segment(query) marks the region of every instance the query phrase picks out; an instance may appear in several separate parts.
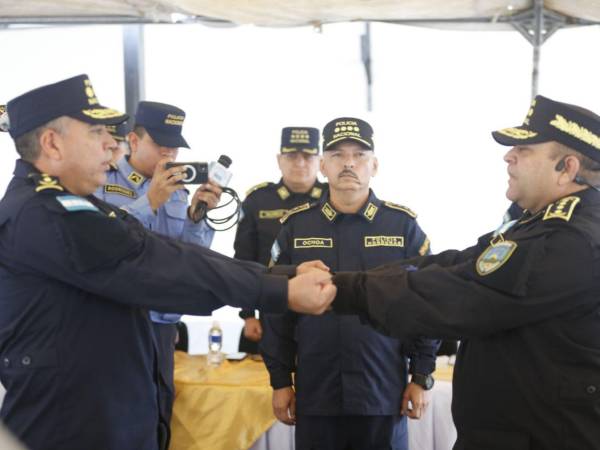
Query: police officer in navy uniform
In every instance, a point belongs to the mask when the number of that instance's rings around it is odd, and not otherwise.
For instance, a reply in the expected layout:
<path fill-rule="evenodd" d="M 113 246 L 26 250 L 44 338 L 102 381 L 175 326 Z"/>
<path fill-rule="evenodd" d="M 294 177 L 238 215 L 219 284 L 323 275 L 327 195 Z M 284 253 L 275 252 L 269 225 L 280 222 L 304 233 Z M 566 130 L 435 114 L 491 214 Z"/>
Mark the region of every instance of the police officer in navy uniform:
<path fill-rule="evenodd" d="M 427 403 L 425 390 L 431 388 L 431 374 L 434 370 L 436 353 L 439 342 L 426 339 L 417 339 L 405 342 L 379 334 L 356 316 L 339 316 L 331 312 L 318 317 L 294 314 L 278 315 L 265 314 L 261 350 L 272 380 L 274 413 L 279 420 L 288 424 L 296 424 L 296 449 L 408 450 L 407 418 L 401 412 L 419 419 Z M 283 225 L 272 250 L 273 263 L 295 264 L 314 259 L 322 260 L 332 271 L 365 270 L 387 262 L 428 253 L 429 240 L 416 221 L 416 215 L 406 207 L 378 199 L 369 186 L 370 180 L 377 172 L 378 162 L 375 156 L 371 126 L 361 119 L 344 117 L 333 120 L 326 125 L 323 132 L 323 157 L 320 170 L 329 181 L 329 192 L 319 201 L 304 204 L 292 210 L 282 219 Z M 407 373 L 412 373 L 413 381 L 407 385 Z M 407 409 L 410 400 L 413 409 Z M 406 358 L 410 356 L 410 369 Z"/>
<path fill-rule="evenodd" d="M 339 313 L 361 314 L 379 330 L 393 336 L 429 335 L 461 339 L 454 374 L 452 411 L 458 435 L 454 450 L 536 450 L 597 449 L 600 441 L 600 168 L 600 117 L 580 107 L 537 96 L 522 125 L 493 132 L 496 142 L 513 147 L 504 155 L 509 176 L 507 197 L 527 212 L 508 227 L 480 237 L 476 245 L 463 251 L 450 250 L 437 255 L 414 258 L 361 273 L 339 273 L 333 278 L 339 292 L 332 306 Z"/>
<path fill-rule="evenodd" d="M 137 108 L 132 131 L 127 135 L 132 155 L 119 160 L 107 173 L 107 183 L 96 191 L 97 197 L 124 209 L 134 216 L 148 229 L 172 238 L 206 247 L 210 247 L 215 232 L 203 221 L 194 221 L 190 213 L 199 201 L 205 202 L 208 210 L 214 208 L 219 200 L 222 188 L 211 182 L 198 186 L 188 208 L 188 192 L 173 176 L 180 168 L 167 169 L 164 165 L 175 160 L 180 147 L 190 148 L 182 134 L 185 112 L 176 106 L 157 102 L 141 101 Z M 175 344 L 177 336 L 177 323 L 181 318 L 180 314 L 149 311 L 157 339 L 159 370 L 162 383 L 161 404 L 163 416 L 170 421 L 175 394 L 173 377 Z"/>
<path fill-rule="evenodd" d="M 288 305 L 298 311 L 322 312 L 331 301 L 336 291 L 318 262 L 297 269 L 301 274 L 290 280 L 268 272 L 258 264 L 231 259 L 199 246 L 186 244 L 149 232 L 130 214 L 91 195 L 105 183 L 113 142 L 104 125 L 122 122 L 127 116 L 101 105 L 87 76 L 81 75 L 28 92 L 8 102 L 9 131 L 21 156 L 0 206 L 0 379 L 7 390 L 0 416 L 9 429 L 32 450 L 117 450 L 166 448 L 169 432 L 159 414 L 155 352 L 148 310 L 206 315 L 223 304 L 282 313 Z M 313 294 L 300 292 L 297 287 L 309 280 Z"/>
<path fill-rule="evenodd" d="M 278 183 L 262 183 L 250 189 L 243 204 L 243 217 L 238 226 L 234 244 L 235 258 L 258 262 L 265 265 L 269 264 L 271 247 L 280 229 L 280 220 L 287 211 L 303 203 L 320 199 L 327 185 L 319 182 L 317 178 L 319 163 L 319 130 L 311 127 L 287 127 L 282 129 L 280 153 L 276 156 L 282 177 Z M 258 343 L 262 334 L 262 327 L 253 310 L 241 310 L 240 317 L 246 321 L 240 339 L 239 351 L 258 354 Z"/>

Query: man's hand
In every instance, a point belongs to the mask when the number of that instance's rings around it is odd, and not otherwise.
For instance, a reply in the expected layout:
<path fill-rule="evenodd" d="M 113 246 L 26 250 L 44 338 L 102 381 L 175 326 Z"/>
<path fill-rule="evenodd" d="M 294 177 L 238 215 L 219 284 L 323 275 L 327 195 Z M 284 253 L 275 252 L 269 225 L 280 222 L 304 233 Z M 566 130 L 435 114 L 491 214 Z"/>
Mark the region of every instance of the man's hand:
<path fill-rule="evenodd" d="M 261 324 L 259 320 L 255 318 L 250 317 L 245 319 L 245 323 L 243 331 L 244 336 L 251 341 L 256 342 L 260 341 L 262 337 L 262 328 Z"/>
<path fill-rule="evenodd" d="M 414 383 L 409 383 L 406 388 L 403 394 L 401 412 L 402 415 L 406 415 L 411 418 L 416 419 L 420 419 L 424 413 L 430 401 L 430 396 L 428 391 L 426 391 L 420 386 Z"/>
<path fill-rule="evenodd" d="M 173 158 L 165 158 L 160 160 L 157 164 L 148 189 L 147 194 L 148 200 L 152 210 L 156 212 L 157 209 L 169 200 L 170 196 L 177 190 L 182 188 L 180 181 L 184 179 L 187 176 L 181 167 L 173 167 L 169 169 L 165 169 L 165 163 L 173 161 Z"/>
<path fill-rule="evenodd" d="M 321 270 L 326 272 L 330 271 L 329 267 L 325 265 L 322 261 L 318 260 L 308 261 L 304 262 L 297 266 L 296 273 L 298 275 L 304 274 L 309 272 L 312 270 Z"/>
<path fill-rule="evenodd" d="M 195 192 L 192 198 L 188 212 L 188 216 L 195 222 L 201 221 L 202 217 L 197 213 L 195 214 L 198 203 L 202 201 L 206 203 L 207 205 L 206 211 L 213 209 L 218 205 L 222 192 L 222 188 L 217 184 L 211 181 L 200 186 Z"/>
<path fill-rule="evenodd" d="M 321 314 L 327 310 L 335 297 L 337 290 L 331 281 L 331 274 L 320 270 L 311 270 L 310 272 L 299 275 L 288 281 L 288 308 L 296 312 L 308 314 Z"/>
<path fill-rule="evenodd" d="M 296 421 L 296 402 L 295 393 L 292 387 L 284 387 L 286 388 L 274 389 L 273 392 L 272 403 L 275 416 L 280 421 L 288 425 L 295 425 Z"/>

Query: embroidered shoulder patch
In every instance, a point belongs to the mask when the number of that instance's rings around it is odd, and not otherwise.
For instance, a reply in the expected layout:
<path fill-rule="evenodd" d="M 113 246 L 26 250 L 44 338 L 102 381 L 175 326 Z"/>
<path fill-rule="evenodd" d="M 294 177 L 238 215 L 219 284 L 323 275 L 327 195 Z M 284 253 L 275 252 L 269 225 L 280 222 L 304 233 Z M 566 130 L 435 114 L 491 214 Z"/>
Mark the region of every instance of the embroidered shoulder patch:
<path fill-rule="evenodd" d="M 254 186 L 247 190 L 245 195 L 247 196 L 260 189 L 267 187 L 270 183 L 268 182 L 264 182 Z"/>
<path fill-rule="evenodd" d="M 547 220 L 556 218 L 561 219 L 566 221 L 570 221 L 572 215 L 575 208 L 581 199 L 576 196 L 570 196 L 561 199 L 554 203 L 549 205 L 546 210 L 542 220 Z"/>
<path fill-rule="evenodd" d="M 476 262 L 476 267 L 477 273 L 481 276 L 486 276 L 497 270 L 506 263 L 517 247 L 517 243 L 513 241 L 505 240 L 490 245 L 478 258 Z"/>
<path fill-rule="evenodd" d="M 417 214 L 409 208 L 408 207 L 397 204 L 390 202 L 384 202 L 385 203 L 383 204 L 389 208 L 401 211 L 413 218 L 417 218 Z"/>
<path fill-rule="evenodd" d="M 58 202 L 69 212 L 86 211 L 100 212 L 98 208 L 86 199 L 78 196 L 68 195 L 63 196 L 59 196 L 55 197 Z"/>
<path fill-rule="evenodd" d="M 311 204 L 307 202 L 289 210 L 280 220 L 280 223 L 284 224 L 290 216 L 291 216 L 302 211 L 303 211 L 307 210 L 311 208 Z"/>
<path fill-rule="evenodd" d="M 126 187 L 120 185 L 114 184 L 106 184 L 104 187 L 104 192 L 109 193 L 116 194 L 128 197 L 129 198 L 136 198 L 137 196 L 134 190 L 126 188 Z"/>

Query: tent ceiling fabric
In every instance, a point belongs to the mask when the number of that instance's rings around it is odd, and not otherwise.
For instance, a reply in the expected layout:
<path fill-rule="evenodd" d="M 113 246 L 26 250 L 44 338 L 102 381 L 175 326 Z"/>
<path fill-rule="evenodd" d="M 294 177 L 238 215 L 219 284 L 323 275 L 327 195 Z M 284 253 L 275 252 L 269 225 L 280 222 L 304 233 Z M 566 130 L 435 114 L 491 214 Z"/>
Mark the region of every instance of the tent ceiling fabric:
<path fill-rule="evenodd" d="M 17 0 L 0 0 L 0 18 L 6 24 L 12 18 L 22 20 L 27 17 L 52 19 L 89 18 L 92 22 L 94 17 L 111 18 L 127 18 L 150 22 L 173 22 L 172 13 L 230 21 L 237 24 L 253 24 L 263 26 L 293 26 L 361 20 L 401 21 L 408 20 L 435 20 L 497 18 L 514 14 L 530 9 L 533 5 L 533 0 Z M 593 0 L 545 0 L 544 5 L 548 10 L 576 18 L 592 21 L 600 21 L 600 2 Z"/>

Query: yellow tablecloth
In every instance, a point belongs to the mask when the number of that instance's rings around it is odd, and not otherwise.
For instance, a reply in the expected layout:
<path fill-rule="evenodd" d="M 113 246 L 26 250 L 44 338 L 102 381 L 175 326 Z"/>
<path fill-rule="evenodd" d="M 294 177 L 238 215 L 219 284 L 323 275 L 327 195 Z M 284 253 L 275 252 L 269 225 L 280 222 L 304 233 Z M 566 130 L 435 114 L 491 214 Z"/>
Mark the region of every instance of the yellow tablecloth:
<path fill-rule="evenodd" d="M 171 425 L 171 450 L 243 450 L 248 448 L 265 432 L 271 427 L 276 420 L 272 411 L 271 401 L 272 391 L 269 385 L 269 377 L 263 362 L 254 361 L 247 358 L 239 362 L 224 361 L 220 368 L 207 368 L 206 357 L 201 355 L 191 356 L 182 352 L 176 352 L 174 377 L 176 394 Z"/>
<path fill-rule="evenodd" d="M 174 374 L 176 394 L 171 425 L 172 435 L 171 450 L 247 450 L 265 432 L 274 424 L 275 420 L 272 410 L 271 401 L 272 391 L 269 385 L 269 377 L 263 362 L 259 362 L 248 359 L 238 362 L 224 361 L 219 368 L 209 368 L 206 363 L 206 357 L 201 355 L 191 356 L 182 352 L 175 352 L 175 373 Z M 433 377 L 439 381 L 452 381 L 453 367 L 438 359 L 437 369 Z"/>

